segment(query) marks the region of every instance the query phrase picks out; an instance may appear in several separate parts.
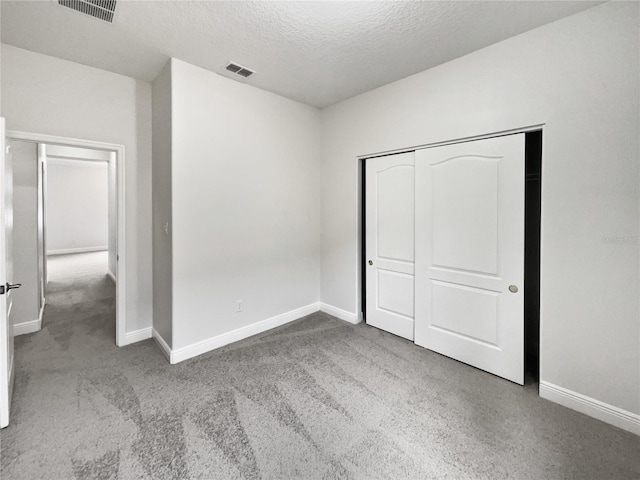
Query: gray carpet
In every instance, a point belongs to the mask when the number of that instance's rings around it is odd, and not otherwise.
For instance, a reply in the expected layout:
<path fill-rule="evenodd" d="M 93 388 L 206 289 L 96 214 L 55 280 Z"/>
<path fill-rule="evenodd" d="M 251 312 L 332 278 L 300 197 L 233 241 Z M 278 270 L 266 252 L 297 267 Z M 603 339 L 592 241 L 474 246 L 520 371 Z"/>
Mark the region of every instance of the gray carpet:
<path fill-rule="evenodd" d="M 119 349 L 115 345 L 114 289 L 97 254 L 57 258 L 53 266 L 43 331 L 15 338 L 17 368 L 11 425 L 1 432 L 1 471 L 3 479 L 69 478 L 88 479 L 163 479 L 416 478 L 615 479 L 640 478 L 640 438 L 539 398 L 535 386 L 524 388 L 428 351 L 399 338 L 364 325 L 353 326 L 321 313 L 171 367 L 151 340 Z"/>

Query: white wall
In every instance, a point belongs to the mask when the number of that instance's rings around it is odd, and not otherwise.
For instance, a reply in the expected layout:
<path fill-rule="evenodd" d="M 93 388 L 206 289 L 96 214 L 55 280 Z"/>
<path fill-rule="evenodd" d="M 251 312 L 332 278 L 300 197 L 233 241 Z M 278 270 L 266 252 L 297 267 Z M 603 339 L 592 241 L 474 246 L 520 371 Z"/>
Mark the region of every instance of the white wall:
<path fill-rule="evenodd" d="M 9 140 L 13 170 L 13 270 L 13 277 L 9 282 L 22 284 L 21 288 L 13 291 L 13 304 L 11 318 L 14 325 L 38 320 L 40 311 L 38 251 L 38 160 L 37 143 Z"/>
<path fill-rule="evenodd" d="M 322 301 L 351 312 L 359 311 L 358 299 L 357 182 L 356 156 L 544 123 L 542 242 L 541 380 L 637 414 L 640 410 L 639 233 L 639 57 L 639 4 L 614 2 L 598 6 L 323 110 L 322 199 Z"/>
<path fill-rule="evenodd" d="M 315 109 L 176 60 L 172 60 L 172 103 L 173 293 L 173 348 L 180 348 L 317 302 L 319 298 L 319 228 L 320 224 L 319 153 L 320 130 L 319 112 Z M 236 314 L 236 301 L 243 299 L 244 311 Z"/>
<path fill-rule="evenodd" d="M 171 125 L 172 121 L 171 70 L 171 62 L 168 62 L 155 80 L 152 87 L 153 103 L 153 327 L 158 335 L 163 339 L 169 348 L 173 346 L 172 333 L 172 219 L 171 189 L 172 133 Z"/>
<path fill-rule="evenodd" d="M 125 145 L 126 195 L 126 237 L 127 279 L 126 328 L 128 332 L 151 326 L 152 319 L 151 206 L 151 84 L 138 80 L 2 44 L 2 116 L 6 117 L 8 129 L 63 136 Z"/>
<path fill-rule="evenodd" d="M 47 193 L 46 204 L 47 254 L 72 253 L 84 251 L 107 250 L 109 241 L 108 234 L 109 219 L 108 162 L 47 158 Z"/>
<path fill-rule="evenodd" d="M 108 162 L 108 249 L 109 253 L 108 258 L 108 265 L 109 271 L 115 279 L 117 272 L 117 174 L 116 153 L 111 151 L 98 150 L 85 148 L 61 145 L 45 145 L 45 149 L 49 158 L 58 159 L 86 160 L 104 162 Z"/>

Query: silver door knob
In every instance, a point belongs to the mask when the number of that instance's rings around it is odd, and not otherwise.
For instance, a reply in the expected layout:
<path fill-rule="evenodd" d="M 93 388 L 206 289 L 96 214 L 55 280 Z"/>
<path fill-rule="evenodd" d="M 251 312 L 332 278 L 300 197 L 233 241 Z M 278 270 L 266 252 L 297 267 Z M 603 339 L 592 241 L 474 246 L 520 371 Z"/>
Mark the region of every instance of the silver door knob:
<path fill-rule="evenodd" d="M 370 266 L 373 265 L 373 261 L 371 260 L 369 260 L 368 263 Z"/>
<path fill-rule="evenodd" d="M 511 293 L 517 293 L 518 291 L 518 287 L 515 285 L 510 285 L 508 288 Z"/>

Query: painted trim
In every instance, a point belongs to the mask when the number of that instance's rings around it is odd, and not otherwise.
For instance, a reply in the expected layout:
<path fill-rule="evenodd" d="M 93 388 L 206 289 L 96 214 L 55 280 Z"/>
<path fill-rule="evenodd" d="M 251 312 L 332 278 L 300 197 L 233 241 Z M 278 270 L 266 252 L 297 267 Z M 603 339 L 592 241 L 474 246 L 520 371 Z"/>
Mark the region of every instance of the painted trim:
<path fill-rule="evenodd" d="M 108 251 L 108 246 L 98 246 L 94 247 L 82 247 L 66 249 L 60 249 L 47 251 L 47 256 L 61 255 L 65 254 L 84 253 L 103 251 Z"/>
<path fill-rule="evenodd" d="M 82 168 L 93 168 L 108 169 L 108 160 L 102 160 L 82 159 L 78 158 L 74 159 L 68 158 L 61 158 L 50 155 L 47 155 L 47 163 L 50 167 L 51 165 L 58 166 L 68 166 Z"/>
<path fill-rule="evenodd" d="M 622 409 L 605 403 L 587 396 L 544 381 L 540 381 L 539 390 L 540 397 L 574 410 L 625 430 L 640 436 L 640 415 Z"/>
<path fill-rule="evenodd" d="M 126 224 L 125 191 L 125 146 L 121 144 L 115 144 L 44 134 L 20 131 L 7 130 L 4 137 L 14 139 L 54 145 L 69 146 L 115 152 L 117 201 L 117 231 L 116 254 L 118 258 L 117 267 L 119 274 L 120 280 L 117 284 L 116 291 L 116 345 L 121 346 L 126 345 L 126 265 L 126 237 L 125 228 Z"/>
<path fill-rule="evenodd" d="M 14 336 L 16 336 L 33 333 L 37 332 L 41 330 L 41 320 L 35 319 L 37 320 L 33 320 L 16 324 L 13 325 L 13 330 Z"/>
<path fill-rule="evenodd" d="M 320 307 L 319 301 L 308 305 L 258 322 L 199 342 L 177 349 L 173 350 L 169 348 L 162 338 L 158 335 L 154 337 L 158 343 L 171 364 L 175 364 L 230 344 L 264 332 L 283 325 L 313 313 L 319 311 Z"/>
<path fill-rule="evenodd" d="M 152 338 L 153 333 L 152 332 L 152 327 L 144 328 L 130 332 L 126 332 L 124 342 L 122 346 L 131 344 Z"/>
<path fill-rule="evenodd" d="M 359 324 L 362 320 L 359 315 L 347 311 L 331 305 L 320 302 L 320 311 L 326 313 L 344 321 L 346 321 L 352 324 Z"/>
<path fill-rule="evenodd" d="M 171 361 L 171 357 L 172 353 L 171 349 L 161 335 L 154 329 L 152 329 L 152 336 L 154 340 L 155 340 L 161 351 L 169 363 L 176 363 Z"/>
<path fill-rule="evenodd" d="M 114 274 L 109 270 L 108 270 L 107 274 L 114 283 L 115 284 L 117 284 L 117 280 Z M 148 328 L 150 328 L 149 326 Z"/>
<path fill-rule="evenodd" d="M 53 145 L 49 144 L 47 151 L 47 158 L 72 160 L 89 161 L 101 161 L 106 162 L 110 161 L 110 152 L 101 151 L 77 147 L 71 147 L 60 145 Z"/>
<path fill-rule="evenodd" d="M 38 319 L 33 320 L 16 324 L 13 325 L 13 330 L 14 336 L 38 332 L 42 329 L 42 322 L 45 303 L 44 300 L 40 310 Z"/>

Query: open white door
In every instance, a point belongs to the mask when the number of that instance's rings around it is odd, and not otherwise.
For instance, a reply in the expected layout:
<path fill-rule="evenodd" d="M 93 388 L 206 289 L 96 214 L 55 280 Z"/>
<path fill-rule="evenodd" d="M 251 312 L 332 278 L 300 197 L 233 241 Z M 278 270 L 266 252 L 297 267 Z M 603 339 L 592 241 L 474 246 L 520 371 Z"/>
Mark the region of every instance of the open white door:
<path fill-rule="evenodd" d="M 415 258 L 416 264 L 415 343 L 427 348 L 520 384 L 524 384 L 524 133 L 418 150 L 416 154 L 416 241 Z"/>
<path fill-rule="evenodd" d="M 414 184 L 414 152 L 367 159 L 365 179 L 366 191 L 365 207 L 366 253 L 366 323 L 410 340 L 414 338 Z"/>
<path fill-rule="evenodd" d="M 10 320 L 12 301 L 11 289 L 19 287 L 19 285 L 10 285 L 12 274 L 12 238 L 13 216 L 13 184 L 10 153 L 6 153 L 5 124 L 5 119 L 0 117 L 0 428 L 6 427 L 9 423 L 9 415 L 14 374 L 14 347 L 13 330 Z"/>

